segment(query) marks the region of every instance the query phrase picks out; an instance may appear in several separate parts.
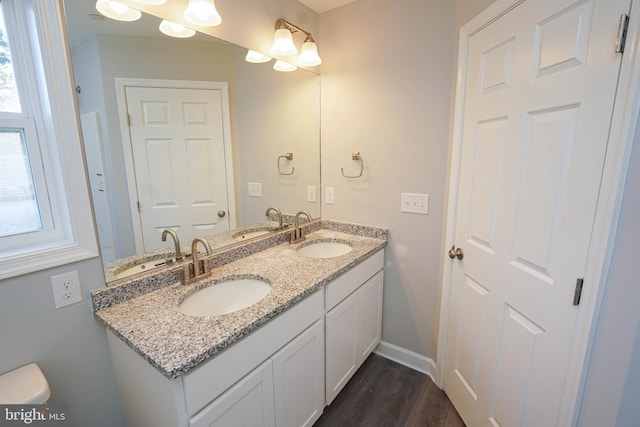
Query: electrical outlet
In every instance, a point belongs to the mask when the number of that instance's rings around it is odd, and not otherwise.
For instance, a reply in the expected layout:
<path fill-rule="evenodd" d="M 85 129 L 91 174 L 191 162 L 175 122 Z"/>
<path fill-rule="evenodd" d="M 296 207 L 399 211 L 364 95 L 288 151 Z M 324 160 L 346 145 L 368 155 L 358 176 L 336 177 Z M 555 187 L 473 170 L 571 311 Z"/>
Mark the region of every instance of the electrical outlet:
<path fill-rule="evenodd" d="M 415 213 L 422 214 L 428 214 L 429 202 L 429 194 L 401 193 L 401 212 Z"/>
<path fill-rule="evenodd" d="M 308 203 L 309 202 L 316 202 L 316 187 L 314 186 L 307 186 Z"/>
<path fill-rule="evenodd" d="M 253 197 L 262 197 L 262 183 L 248 182 L 248 196 Z"/>
<path fill-rule="evenodd" d="M 325 203 L 328 204 L 334 204 L 335 202 L 334 195 L 335 197 L 335 191 L 334 187 L 326 187 L 325 192 Z"/>
<path fill-rule="evenodd" d="M 51 281 L 53 292 L 54 302 L 56 309 L 82 301 L 82 297 L 78 273 L 76 270 L 58 275 L 51 276 Z"/>

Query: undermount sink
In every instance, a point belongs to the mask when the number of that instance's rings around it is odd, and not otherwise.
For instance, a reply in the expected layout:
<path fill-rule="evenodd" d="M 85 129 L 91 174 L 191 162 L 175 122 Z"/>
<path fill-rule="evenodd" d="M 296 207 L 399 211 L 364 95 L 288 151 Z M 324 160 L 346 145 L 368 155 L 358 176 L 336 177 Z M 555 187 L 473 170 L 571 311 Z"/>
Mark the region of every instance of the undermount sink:
<path fill-rule="evenodd" d="M 198 291 L 188 297 L 179 305 L 178 310 L 185 314 L 198 317 L 206 317 L 217 316 L 232 313 L 250 306 L 265 298 L 270 292 L 272 288 L 269 283 L 256 279 L 237 279 L 215 284 Z"/>
<path fill-rule="evenodd" d="M 297 251 L 298 254 L 306 257 L 315 258 L 330 258 L 340 256 L 348 253 L 352 251 L 352 247 L 345 243 L 330 241 L 321 241 L 317 242 L 314 242 L 301 247 Z"/>
<path fill-rule="evenodd" d="M 264 235 L 270 233 L 270 230 L 255 230 L 257 231 L 238 232 L 234 234 L 232 236 L 234 240 L 241 241 Z"/>

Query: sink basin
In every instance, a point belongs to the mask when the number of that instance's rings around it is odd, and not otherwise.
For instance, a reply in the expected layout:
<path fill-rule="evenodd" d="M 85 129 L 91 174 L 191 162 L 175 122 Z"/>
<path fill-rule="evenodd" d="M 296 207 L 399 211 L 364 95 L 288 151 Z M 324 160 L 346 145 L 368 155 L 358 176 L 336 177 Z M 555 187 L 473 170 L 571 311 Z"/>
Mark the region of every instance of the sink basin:
<path fill-rule="evenodd" d="M 255 230 L 257 231 L 240 232 L 233 234 L 233 239 L 238 241 L 242 241 L 245 240 L 264 235 L 270 233 L 270 231 L 268 230 Z"/>
<path fill-rule="evenodd" d="M 154 259 L 134 265 L 117 272 L 113 275 L 118 279 L 124 278 L 126 277 L 162 266 L 166 265 L 166 259 L 161 258 L 159 259 Z"/>
<path fill-rule="evenodd" d="M 350 252 L 353 248 L 349 245 L 344 243 L 329 241 L 319 241 L 300 247 L 297 251 L 298 254 L 306 257 L 315 258 L 330 258 L 340 256 Z"/>
<path fill-rule="evenodd" d="M 206 317 L 217 316 L 231 313 L 250 306 L 258 302 L 267 296 L 271 292 L 271 287 L 269 283 L 255 279 L 238 279 L 224 282 L 212 285 L 201 290 L 188 297 L 179 305 L 178 310 L 183 313 L 188 315 L 200 317 Z"/>

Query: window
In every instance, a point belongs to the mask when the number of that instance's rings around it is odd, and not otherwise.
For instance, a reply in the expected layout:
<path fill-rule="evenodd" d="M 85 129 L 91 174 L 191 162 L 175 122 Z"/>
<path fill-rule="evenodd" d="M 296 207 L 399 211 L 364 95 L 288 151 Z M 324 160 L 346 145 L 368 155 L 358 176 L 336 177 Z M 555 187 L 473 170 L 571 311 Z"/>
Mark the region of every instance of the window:
<path fill-rule="evenodd" d="M 60 5 L 59 1 L 21 0 L 0 0 L 0 278 L 7 277 L 97 256 L 97 249 L 92 219 L 70 74 L 67 47 L 64 42 Z"/>

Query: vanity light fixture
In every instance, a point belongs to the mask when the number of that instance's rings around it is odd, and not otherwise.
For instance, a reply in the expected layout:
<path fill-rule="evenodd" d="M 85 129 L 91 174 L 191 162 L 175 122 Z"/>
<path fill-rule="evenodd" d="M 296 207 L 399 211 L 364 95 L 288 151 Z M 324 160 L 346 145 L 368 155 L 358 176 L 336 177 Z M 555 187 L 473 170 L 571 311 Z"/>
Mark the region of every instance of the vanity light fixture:
<path fill-rule="evenodd" d="M 294 65 L 293 65 L 281 60 L 277 60 L 274 65 L 273 69 L 277 71 L 286 72 L 291 72 L 296 70 L 298 68 Z"/>
<path fill-rule="evenodd" d="M 275 55 L 286 56 L 296 54 L 297 50 L 293 42 L 292 34 L 296 32 L 300 32 L 306 35 L 297 64 L 301 66 L 318 66 L 322 61 L 318 54 L 317 46 L 310 33 L 291 23 L 282 18 L 276 21 L 275 28 L 274 42 L 270 52 Z M 274 69 L 277 69 L 274 65 Z"/>
<path fill-rule="evenodd" d="M 187 38 L 191 37 L 195 35 L 196 31 L 181 24 L 165 20 L 162 20 L 159 26 L 159 30 L 166 35 L 173 37 L 180 38 Z"/>
<path fill-rule="evenodd" d="M 117 1 L 111 0 L 97 0 L 95 7 L 101 14 L 109 18 L 120 21 L 127 21 L 125 22 L 135 21 L 141 18 L 141 12 Z"/>
<path fill-rule="evenodd" d="M 271 48 L 270 52 L 275 55 L 281 55 L 285 56 L 292 55 L 297 53 L 297 49 L 293 42 L 292 35 L 292 30 L 285 26 L 286 21 L 283 19 L 279 19 L 276 24 L 276 28 L 274 36 L 274 42 Z"/>
<path fill-rule="evenodd" d="M 318 54 L 317 46 L 311 35 L 308 35 L 303 44 L 301 49 L 301 53 L 297 61 L 298 65 L 305 66 L 315 66 L 320 65 L 322 61 Z"/>
<path fill-rule="evenodd" d="M 246 61 L 252 63 L 265 63 L 271 61 L 272 58 L 259 52 L 254 51 L 249 49 L 245 58 Z"/>
<path fill-rule="evenodd" d="M 184 12 L 184 18 L 189 22 L 195 25 L 206 27 L 211 27 L 219 25 L 222 21 L 221 17 L 217 11 L 213 0 L 189 0 L 188 5 Z"/>

